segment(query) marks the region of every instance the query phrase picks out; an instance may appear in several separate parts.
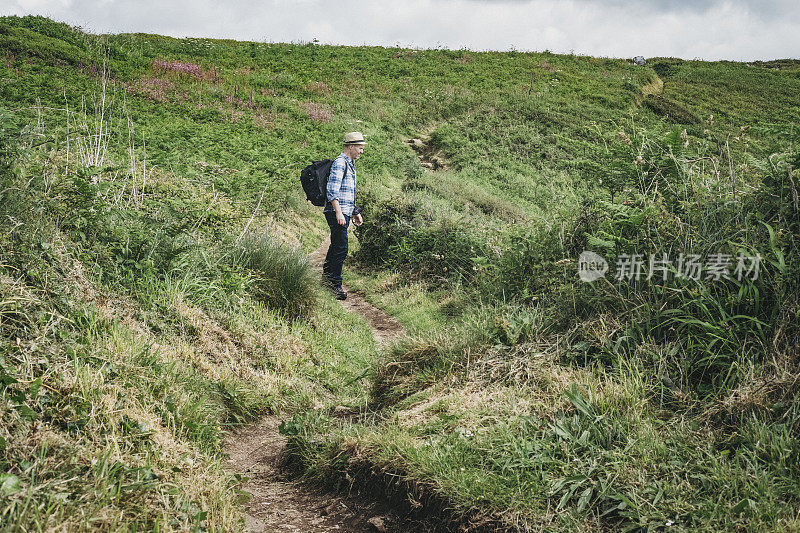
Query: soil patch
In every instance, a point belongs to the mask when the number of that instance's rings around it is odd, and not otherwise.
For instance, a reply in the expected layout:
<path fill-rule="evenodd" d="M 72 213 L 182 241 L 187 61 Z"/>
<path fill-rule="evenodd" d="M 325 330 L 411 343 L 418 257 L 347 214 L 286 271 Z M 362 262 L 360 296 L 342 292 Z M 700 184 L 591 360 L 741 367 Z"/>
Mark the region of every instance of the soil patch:
<path fill-rule="evenodd" d="M 258 422 L 231 434 L 224 449 L 229 457 L 227 467 L 230 472 L 241 474 L 245 479 L 238 488 L 251 496 L 245 505 L 246 517 L 245 532 L 256 533 L 279 531 L 294 532 L 393 532 L 421 530 L 401 521 L 392 512 L 389 502 L 355 495 L 332 494 L 308 483 L 289 479 L 282 468 L 287 440 L 278 430 L 280 419 L 275 416 L 267 416 Z M 377 344 L 381 347 L 403 333 L 403 328 L 395 319 L 366 301 L 362 294 L 350 291 L 345 287 L 349 297 L 341 303 L 349 311 L 362 315 L 370 325 Z M 309 257 L 315 267 L 320 271 L 330 242 L 329 236 Z"/>
<path fill-rule="evenodd" d="M 230 436 L 225 450 L 229 456 L 228 465 L 229 470 L 240 474 L 247 479 L 238 487 L 252 497 L 244 506 L 247 514 L 245 531 L 249 533 L 275 532 L 279 531 L 305 533 L 338 531 L 345 533 L 387 531 L 399 531 L 396 521 L 384 504 L 327 493 L 312 485 L 287 479 L 281 467 L 286 440 L 278 431 L 279 421 L 277 417 L 269 416 L 257 423 L 246 427 Z"/>
<path fill-rule="evenodd" d="M 448 170 L 449 166 L 447 163 L 446 158 L 442 151 L 430 145 L 430 137 L 425 134 L 417 138 L 408 139 L 404 142 L 409 146 L 417 153 L 422 167 L 435 171 L 444 170 Z"/>

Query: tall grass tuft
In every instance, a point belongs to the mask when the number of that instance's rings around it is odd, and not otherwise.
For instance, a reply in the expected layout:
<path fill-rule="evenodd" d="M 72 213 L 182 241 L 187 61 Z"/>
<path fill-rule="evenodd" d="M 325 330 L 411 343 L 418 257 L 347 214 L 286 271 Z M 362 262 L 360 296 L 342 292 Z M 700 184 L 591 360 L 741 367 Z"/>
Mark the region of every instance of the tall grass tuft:
<path fill-rule="evenodd" d="M 310 316 L 314 309 L 320 286 L 318 277 L 314 272 L 306 256 L 302 251 L 288 247 L 266 234 L 248 234 L 233 245 L 230 257 L 233 264 L 249 270 L 255 279 L 252 285 L 252 295 L 269 306 L 284 312 L 288 318 L 292 319 Z"/>

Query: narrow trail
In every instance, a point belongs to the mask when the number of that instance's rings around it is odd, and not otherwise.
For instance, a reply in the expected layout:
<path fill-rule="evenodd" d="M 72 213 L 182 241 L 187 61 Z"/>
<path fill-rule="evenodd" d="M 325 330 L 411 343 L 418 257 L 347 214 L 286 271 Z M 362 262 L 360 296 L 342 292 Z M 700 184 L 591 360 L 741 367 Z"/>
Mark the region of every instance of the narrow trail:
<path fill-rule="evenodd" d="M 332 531 L 350 533 L 396 531 L 390 509 L 378 502 L 366 501 L 360 498 L 330 494 L 306 483 L 286 479 L 280 467 L 282 454 L 287 439 L 278 432 L 280 417 L 268 416 L 261 420 L 231 435 L 226 444 L 225 450 L 229 457 L 227 468 L 230 472 L 242 474 L 248 479 L 238 487 L 253 497 L 245 504 L 246 518 L 245 530 L 249 533 L 286 532 L 327 532 Z M 403 334 L 403 328 L 395 319 L 366 301 L 362 295 L 343 287 L 348 293 L 347 299 L 341 302 L 344 308 L 365 318 L 371 327 L 377 346 L 384 347 L 393 339 Z M 320 271 L 330 241 L 328 237 L 309 257 L 313 266 Z"/>
<path fill-rule="evenodd" d="M 347 299 L 341 302 L 343 307 L 353 313 L 363 316 L 369 324 L 378 347 L 382 348 L 394 339 L 403 334 L 402 325 L 395 319 L 380 309 L 367 302 L 361 293 L 351 291 L 344 283 L 343 288 L 348 294 Z M 330 236 L 328 236 L 315 251 L 309 254 L 309 259 L 314 267 L 321 272 L 326 253 L 330 243 Z"/>

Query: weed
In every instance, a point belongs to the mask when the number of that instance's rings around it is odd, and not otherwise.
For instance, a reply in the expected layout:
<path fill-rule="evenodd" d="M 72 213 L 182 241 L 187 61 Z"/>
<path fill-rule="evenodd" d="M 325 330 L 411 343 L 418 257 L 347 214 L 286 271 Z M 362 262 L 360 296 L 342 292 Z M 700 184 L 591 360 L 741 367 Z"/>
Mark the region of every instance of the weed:
<path fill-rule="evenodd" d="M 786 62 L 760 65 L 655 59 L 652 71 L 621 60 L 543 54 L 309 46 L 169 38 L 137 34 L 96 37 L 40 17 L 0 19 L 0 131 L 0 387 L 0 465 L 0 520 L 32 529 L 240 530 L 231 489 L 218 465 L 222 428 L 286 406 L 308 413 L 285 425 L 309 474 L 337 483 L 347 471 L 398 473 L 441 505 L 474 521 L 515 529 L 788 529 L 797 528 L 797 442 L 798 247 L 797 71 Z M 375 346 L 363 322 L 321 297 L 302 253 L 271 236 L 311 249 L 320 239 L 320 216 L 304 206 L 294 173 L 312 154 L 335 153 L 341 133 L 357 124 L 372 139 L 358 172 L 366 223 L 358 230 L 360 271 L 347 279 L 404 321 L 413 335 L 372 362 Z M 610 264 L 630 253 L 761 254 L 759 279 L 675 280 L 660 278 L 583 283 L 576 276 L 577 257 L 587 248 L 603 254 Z M 355 422 L 334 420 L 309 408 L 321 401 L 364 406 L 370 398 L 374 409 Z M 403 140 L 430 131 L 421 162 Z"/>
<path fill-rule="evenodd" d="M 231 264 L 243 267 L 252 272 L 255 277 L 252 283 L 252 289 L 256 298 L 286 313 L 288 317 L 293 318 L 310 315 L 314 311 L 316 299 L 319 295 L 319 280 L 312 270 L 307 258 L 300 251 L 291 249 L 265 234 L 248 234 L 233 246 L 229 256 Z"/>

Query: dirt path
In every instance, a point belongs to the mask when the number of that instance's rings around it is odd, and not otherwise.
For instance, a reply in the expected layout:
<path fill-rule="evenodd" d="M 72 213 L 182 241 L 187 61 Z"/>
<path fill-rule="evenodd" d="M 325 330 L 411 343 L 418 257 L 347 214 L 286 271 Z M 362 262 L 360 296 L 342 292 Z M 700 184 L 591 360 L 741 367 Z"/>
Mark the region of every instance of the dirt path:
<path fill-rule="evenodd" d="M 367 502 L 354 497 L 346 497 L 324 492 L 316 487 L 296 481 L 286 479 L 280 468 L 281 455 L 287 440 L 278 433 L 279 417 L 267 417 L 231 436 L 225 450 L 229 454 L 228 469 L 249 479 L 238 487 L 253 497 L 245 504 L 246 518 L 245 532 L 252 533 L 291 532 L 304 533 L 338 532 L 347 533 L 357 533 L 396 530 L 388 509 L 376 502 Z"/>
<path fill-rule="evenodd" d="M 400 323 L 395 319 L 383 311 L 377 308 L 365 300 L 362 294 L 351 291 L 344 283 L 343 288 L 348 294 L 347 300 L 342 301 L 343 307 L 349 311 L 364 316 L 371 328 L 378 347 L 383 347 L 403 333 L 403 329 Z M 308 255 L 313 266 L 321 272 L 326 253 L 330 243 L 329 235 L 316 250 Z"/>
<path fill-rule="evenodd" d="M 379 503 L 366 501 L 353 497 L 345 497 L 323 492 L 317 488 L 297 481 L 287 480 L 281 471 L 280 462 L 287 439 L 278 432 L 279 417 L 270 416 L 231 435 L 224 449 L 229 456 L 228 470 L 248 478 L 239 488 L 253 496 L 245 505 L 246 517 L 246 531 L 251 533 L 282 532 L 341 532 L 345 533 L 395 531 L 394 520 L 387 508 Z M 371 328 L 377 344 L 382 347 L 403 333 L 402 326 L 393 318 L 367 302 L 361 294 L 352 292 L 345 287 L 349 297 L 341 303 L 347 310 L 364 316 Z M 320 271 L 329 243 L 329 237 L 310 257 L 312 264 Z"/>

